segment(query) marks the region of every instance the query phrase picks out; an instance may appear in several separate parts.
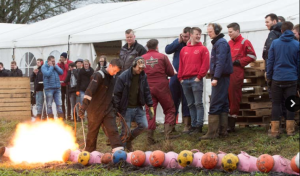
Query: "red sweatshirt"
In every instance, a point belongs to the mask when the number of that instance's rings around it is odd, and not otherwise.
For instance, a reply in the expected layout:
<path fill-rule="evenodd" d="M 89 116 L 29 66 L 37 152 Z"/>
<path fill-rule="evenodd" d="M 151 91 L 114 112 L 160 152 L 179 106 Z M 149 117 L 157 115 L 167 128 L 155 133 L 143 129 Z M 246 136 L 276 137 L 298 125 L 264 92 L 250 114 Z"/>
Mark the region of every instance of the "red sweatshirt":
<path fill-rule="evenodd" d="M 72 64 L 72 61 L 68 60 L 67 59 L 67 64 L 62 63 L 64 62 L 60 63 L 57 63 L 58 66 L 63 70 L 63 74 L 61 75 L 59 75 L 60 81 L 64 81 L 67 76 L 68 70 L 69 68 L 68 67 L 71 62 Z M 68 84 L 64 83 L 61 83 L 61 86 L 65 86 Z"/>
<path fill-rule="evenodd" d="M 147 79 L 148 83 L 164 81 L 168 81 L 167 80 L 168 75 L 170 77 L 174 75 L 174 70 L 167 56 L 154 50 L 150 50 L 145 54 L 141 56 L 145 59 L 146 67 L 144 70 L 147 75 Z"/>
<path fill-rule="evenodd" d="M 201 80 L 204 76 L 205 77 L 209 69 L 209 53 L 208 49 L 200 42 L 194 45 L 191 45 L 191 43 L 188 43 L 187 46 L 183 47 L 180 53 L 179 65 L 178 76 L 179 81 L 193 77 L 197 76 L 197 78 Z"/>

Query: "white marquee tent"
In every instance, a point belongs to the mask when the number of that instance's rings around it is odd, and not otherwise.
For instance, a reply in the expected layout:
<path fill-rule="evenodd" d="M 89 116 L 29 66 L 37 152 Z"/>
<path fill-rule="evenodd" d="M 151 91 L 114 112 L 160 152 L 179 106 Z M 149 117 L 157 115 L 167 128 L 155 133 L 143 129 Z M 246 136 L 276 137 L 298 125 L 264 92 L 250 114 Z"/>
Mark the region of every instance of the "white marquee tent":
<path fill-rule="evenodd" d="M 34 58 L 46 58 L 51 54 L 58 58 L 61 52 L 69 51 L 69 58 L 74 61 L 79 58 L 89 59 L 93 63 L 98 54 L 95 50 L 94 43 L 114 41 L 121 41 L 124 45 L 124 30 L 131 28 L 135 30 L 138 42 L 145 45 L 148 40 L 156 37 L 159 41 L 159 48 L 160 52 L 164 52 L 165 46 L 173 41 L 186 26 L 195 26 L 199 27 L 203 30 L 202 41 L 206 40 L 205 42 L 209 50 L 211 49 L 210 39 L 206 35 L 206 25 L 211 22 L 220 23 L 223 27 L 223 33 L 227 31 L 226 25 L 232 22 L 238 22 L 241 27 L 242 35 L 251 41 L 257 54 L 258 58 L 260 58 L 265 40 L 268 33 L 264 23 L 264 18 L 266 14 L 273 13 L 284 17 L 295 24 L 299 23 L 299 0 L 289 0 L 285 1 L 279 0 L 186 0 L 150 0 L 146 1 L 136 1 L 119 3 L 93 4 L 29 25 L 19 25 L 9 28 L 0 24 L 0 62 L 3 62 L 6 67 L 8 67 L 13 55 L 19 66 L 29 74 L 29 68 L 35 64 Z M 208 106 L 208 96 L 210 93 L 210 87 L 208 83 L 204 92 L 205 113 L 207 114 Z M 226 34 L 226 39 L 230 39 Z M 172 56 L 168 57 L 172 60 Z"/>

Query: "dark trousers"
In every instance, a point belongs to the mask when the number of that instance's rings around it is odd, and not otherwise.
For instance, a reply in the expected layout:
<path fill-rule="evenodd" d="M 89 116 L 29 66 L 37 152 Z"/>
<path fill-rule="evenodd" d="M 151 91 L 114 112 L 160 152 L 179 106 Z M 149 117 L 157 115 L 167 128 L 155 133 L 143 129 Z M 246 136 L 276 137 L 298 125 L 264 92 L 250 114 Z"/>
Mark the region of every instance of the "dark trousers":
<path fill-rule="evenodd" d="M 98 135 L 100 127 L 103 124 L 106 130 L 106 134 L 108 137 L 112 148 L 120 147 L 123 146 L 119 135 L 117 126 L 116 121 L 116 116 L 111 112 L 104 116 L 100 113 L 90 112 L 87 113 L 89 114 L 88 121 L 88 130 L 86 142 L 86 146 L 85 150 L 89 152 L 92 152 L 96 150 L 97 140 Z"/>
<path fill-rule="evenodd" d="M 71 108 L 70 101 L 68 93 L 67 86 L 61 86 L 61 93 L 62 105 L 62 109 L 64 117 L 65 118 L 66 113 L 68 118 L 69 117 L 71 116 Z M 67 112 L 66 109 L 66 105 L 67 107 Z"/>
<path fill-rule="evenodd" d="M 229 76 L 227 77 L 223 77 L 219 78 L 218 83 L 217 81 L 217 86 L 213 86 L 212 88 L 211 97 L 210 107 L 209 114 L 214 115 L 218 115 L 222 113 L 223 112 L 229 112 L 229 108 L 228 91 L 230 81 L 230 77 Z"/>
<path fill-rule="evenodd" d="M 273 79 L 271 87 L 272 97 L 272 121 L 280 121 L 280 119 L 282 115 L 282 101 L 287 99 L 290 96 L 294 96 L 296 92 L 297 86 L 297 81 L 274 81 Z M 295 113 L 288 110 L 285 111 L 287 111 L 286 116 L 286 120 L 294 120 L 295 114 Z"/>
<path fill-rule="evenodd" d="M 182 115 L 185 117 L 190 116 L 190 114 L 186 98 L 183 92 L 182 86 L 179 81 L 177 77 L 177 74 L 171 77 L 169 85 L 172 96 L 174 102 L 175 110 L 175 118 L 179 112 L 179 106 L 182 101 Z"/>

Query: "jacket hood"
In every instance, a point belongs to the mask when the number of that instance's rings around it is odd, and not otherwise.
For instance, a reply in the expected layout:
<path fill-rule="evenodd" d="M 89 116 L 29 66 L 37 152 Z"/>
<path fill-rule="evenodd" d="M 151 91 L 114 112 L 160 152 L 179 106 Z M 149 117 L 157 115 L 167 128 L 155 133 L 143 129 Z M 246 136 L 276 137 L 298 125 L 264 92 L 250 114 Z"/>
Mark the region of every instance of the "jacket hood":
<path fill-rule="evenodd" d="M 188 47 L 201 46 L 203 46 L 202 42 L 198 42 L 200 43 L 196 43 L 195 45 L 191 45 L 191 43 L 188 43 L 187 46 Z"/>
<path fill-rule="evenodd" d="M 292 31 L 291 30 L 287 30 L 283 33 L 282 34 L 280 37 L 280 40 L 285 42 L 289 42 L 293 40 L 294 40 L 294 35 Z"/>
<path fill-rule="evenodd" d="M 277 31 L 281 33 L 281 28 L 282 24 L 283 23 L 279 22 L 278 23 L 272 26 L 271 29 L 272 30 L 273 30 Z"/>

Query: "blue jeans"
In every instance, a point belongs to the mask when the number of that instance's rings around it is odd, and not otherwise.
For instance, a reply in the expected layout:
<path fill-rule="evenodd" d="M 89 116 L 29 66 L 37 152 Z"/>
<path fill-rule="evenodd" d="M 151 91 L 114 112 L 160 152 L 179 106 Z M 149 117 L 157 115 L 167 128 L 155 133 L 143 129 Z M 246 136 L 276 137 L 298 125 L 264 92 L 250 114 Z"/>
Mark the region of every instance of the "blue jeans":
<path fill-rule="evenodd" d="M 83 102 L 84 97 L 85 93 L 84 91 L 80 91 L 80 95 L 79 96 L 80 100 L 80 104 L 84 103 Z"/>
<path fill-rule="evenodd" d="M 202 95 L 203 95 L 203 80 L 202 78 L 199 82 L 195 82 L 196 77 L 191 77 L 193 78 L 185 79 L 182 83 L 183 91 L 187 100 L 188 105 L 190 114 L 191 116 L 191 126 L 194 127 L 198 127 L 203 126 L 204 120 L 204 111 Z"/>
<path fill-rule="evenodd" d="M 47 109 L 47 114 L 49 115 L 53 115 L 52 106 L 52 105 L 53 99 L 56 105 L 58 115 L 59 114 L 63 114 L 62 107 L 61 92 L 60 88 L 56 88 L 58 89 L 49 89 L 45 90 L 46 97 Z"/>
<path fill-rule="evenodd" d="M 46 113 L 46 106 L 44 106 L 44 95 L 43 91 L 36 91 L 36 102 L 37 110 L 37 114 L 42 114 L 42 111 L 44 116 Z"/>
<path fill-rule="evenodd" d="M 213 86 L 212 89 L 211 95 L 210 106 L 209 114 L 214 115 L 218 115 L 224 112 L 227 113 L 229 112 L 229 108 L 228 91 L 230 81 L 230 77 L 229 76 L 227 77 L 223 77 L 219 78 L 218 83 L 217 81 L 217 86 Z"/>
<path fill-rule="evenodd" d="M 134 129 L 131 132 L 131 137 L 130 139 L 132 140 L 142 133 L 142 132 L 148 128 L 148 122 L 147 120 L 145 111 L 142 106 L 140 106 L 136 108 L 127 108 L 126 114 L 124 117 L 127 125 L 130 130 L 131 124 L 131 122 L 134 121 L 136 122 L 138 126 Z M 122 132 L 121 136 L 123 136 L 125 132 L 124 131 L 124 125 L 122 125 Z"/>

